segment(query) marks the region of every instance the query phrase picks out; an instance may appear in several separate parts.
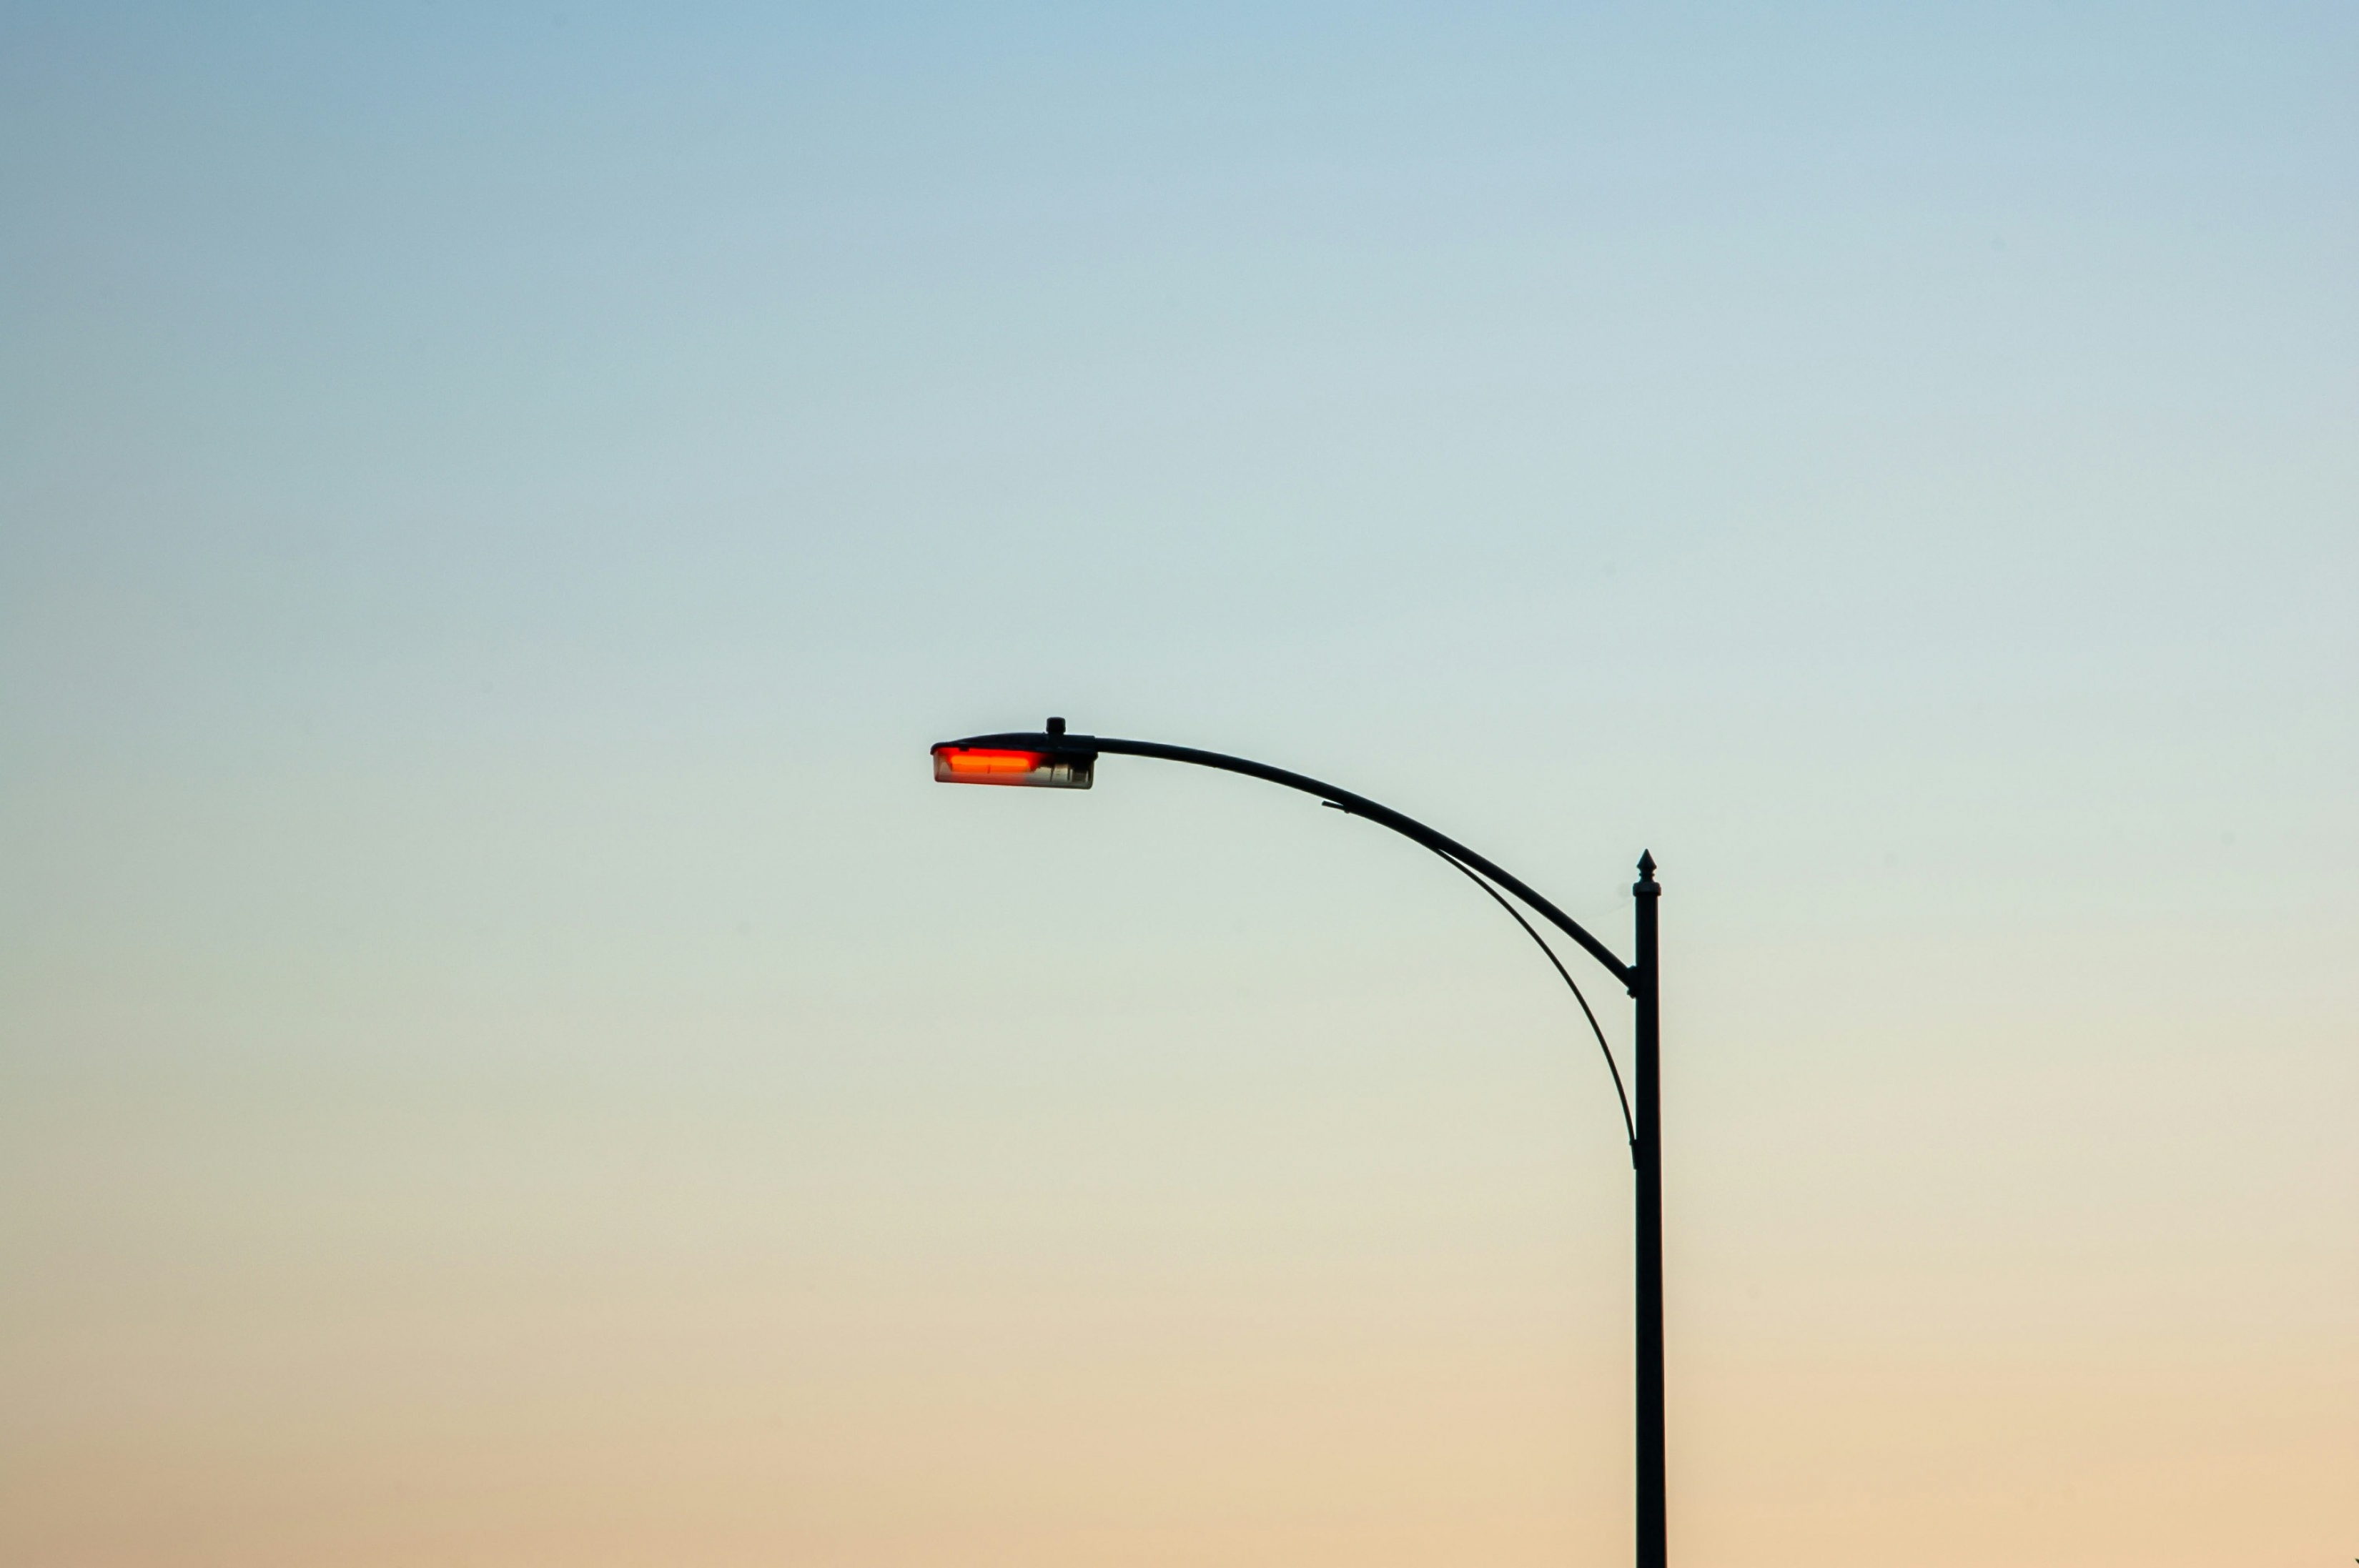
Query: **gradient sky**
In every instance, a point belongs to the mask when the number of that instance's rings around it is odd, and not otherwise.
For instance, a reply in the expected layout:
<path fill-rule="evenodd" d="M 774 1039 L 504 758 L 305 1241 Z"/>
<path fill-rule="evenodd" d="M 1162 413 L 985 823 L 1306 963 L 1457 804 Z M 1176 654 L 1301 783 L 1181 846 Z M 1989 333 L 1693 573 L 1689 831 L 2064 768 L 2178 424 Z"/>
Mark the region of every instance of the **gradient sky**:
<path fill-rule="evenodd" d="M 2359 16 L 2347 5 L 614 7 L 0 5 L 0 1559 L 29 1568 L 1025 1568 L 1615 1563 L 1629 1541 L 1629 1178 L 1609 1083 L 1538 956 L 1450 870 L 1378 831 L 1246 781 L 1115 758 L 1089 795 L 933 787 L 928 742 L 1041 719 L 1253 754 L 1347 784 L 1472 842 L 1624 944 L 1639 849 L 1663 862 L 1673 1558 L 1685 1568 L 2343 1563 L 2359 1547 Z"/>

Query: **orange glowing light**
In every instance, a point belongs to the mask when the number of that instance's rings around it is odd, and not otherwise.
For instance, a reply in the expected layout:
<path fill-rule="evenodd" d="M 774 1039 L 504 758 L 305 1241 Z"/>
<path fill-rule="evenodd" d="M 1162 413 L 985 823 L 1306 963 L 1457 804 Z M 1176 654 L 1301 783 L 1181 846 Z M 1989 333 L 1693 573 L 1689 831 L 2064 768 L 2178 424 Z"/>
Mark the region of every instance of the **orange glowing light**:
<path fill-rule="evenodd" d="M 1029 773 L 1041 768 L 1047 760 L 1043 753 L 1030 752 L 1008 750 L 945 749 L 937 753 L 945 760 L 951 773 L 961 774 L 998 775 Z"/>

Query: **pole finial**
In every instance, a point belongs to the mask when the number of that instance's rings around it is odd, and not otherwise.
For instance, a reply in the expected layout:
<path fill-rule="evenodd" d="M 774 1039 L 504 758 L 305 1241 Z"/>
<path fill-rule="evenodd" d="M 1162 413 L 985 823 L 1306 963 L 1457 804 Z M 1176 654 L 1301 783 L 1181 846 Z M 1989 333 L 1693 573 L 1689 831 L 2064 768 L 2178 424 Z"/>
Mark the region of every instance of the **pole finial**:
<path fill-rule="evenodd" d="M 1633 884 L 1633 893 L 1637 896 L 1649 898 L 1660 895 L 1660 887 L 1655 879 L 1656 863 L 1650 851 L 1643 851 L 1637 865 L 1640 875 L 1639 881 Z"/>
<path fill-rule="evenodd" d="M 1658 865 L 1649 850 L 1642 850 L 1642 855 L 1636 865 L 1644 879 L 1652 880 Z"/>
<path fill-rule="evenodd" d="M 1060 735 L 1066 733 L 1066 720 L 1060 717 L 1049 717 L 1046 721 L 1046 730 L 1049 734 Z"/>

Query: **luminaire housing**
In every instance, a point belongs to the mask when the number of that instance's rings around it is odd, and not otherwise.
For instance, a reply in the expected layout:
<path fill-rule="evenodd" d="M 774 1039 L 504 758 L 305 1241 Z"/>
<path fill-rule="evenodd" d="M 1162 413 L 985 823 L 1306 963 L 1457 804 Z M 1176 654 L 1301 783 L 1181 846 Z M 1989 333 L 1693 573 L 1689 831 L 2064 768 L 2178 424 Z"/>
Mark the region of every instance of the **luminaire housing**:
<path fill-rule="evenodd" d="M 1060 726 L 1049 732 L 983 736 L 937 744 L 931 748 L 936 783 L 1077 789 L 1092 788 L 1096 752 L 1065 742 Z"/>

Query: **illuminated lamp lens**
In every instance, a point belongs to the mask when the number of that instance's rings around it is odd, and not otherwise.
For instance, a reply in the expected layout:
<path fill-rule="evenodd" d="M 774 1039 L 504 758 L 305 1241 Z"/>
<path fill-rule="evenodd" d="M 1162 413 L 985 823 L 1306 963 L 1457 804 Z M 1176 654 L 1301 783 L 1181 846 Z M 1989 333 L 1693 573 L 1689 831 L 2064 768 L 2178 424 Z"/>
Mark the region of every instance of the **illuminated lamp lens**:
<path fill-rule="evenodd" d="M 941 753 L 953 774 L 1001 774 L 1028 773 L 1038 768 L 1048 760 L 1042 753 L 1020 751 L 952 750 Z"/>
<path fill-rule="evenodd" d="M 944 783 L 1072 788 L 1091 788 L 1094 757 L 1086 754 L 1060 755 L 1028 751 L 943 746 L 933 749 L 935 781 Z"/>

